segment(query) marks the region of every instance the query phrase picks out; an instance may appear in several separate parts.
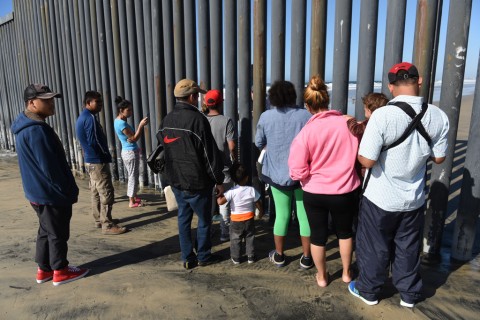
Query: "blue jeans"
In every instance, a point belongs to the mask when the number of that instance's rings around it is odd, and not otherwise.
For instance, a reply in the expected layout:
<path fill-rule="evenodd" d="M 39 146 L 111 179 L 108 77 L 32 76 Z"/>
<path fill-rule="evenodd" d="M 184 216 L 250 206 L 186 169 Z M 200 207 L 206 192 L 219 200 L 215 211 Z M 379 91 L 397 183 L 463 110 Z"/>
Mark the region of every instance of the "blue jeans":
<path fill-rule="evenodd" d="M 211 228 L 212 218 L 211 214 L 212 198 L 212 191 L 210 188 L 205 190 L 195 192 L 185 191 L 172 187 L 178 206 L 178 226 L 182 261 L 192 261 L 194 260 L 205 261 L 209 259 L 211 254 Z M 197 235 L 196 239 L 197 243 L 197 256 L 193 251 L 193 245 L 191 233 L 191 224 L 194 211 L 198 217 Z"/>

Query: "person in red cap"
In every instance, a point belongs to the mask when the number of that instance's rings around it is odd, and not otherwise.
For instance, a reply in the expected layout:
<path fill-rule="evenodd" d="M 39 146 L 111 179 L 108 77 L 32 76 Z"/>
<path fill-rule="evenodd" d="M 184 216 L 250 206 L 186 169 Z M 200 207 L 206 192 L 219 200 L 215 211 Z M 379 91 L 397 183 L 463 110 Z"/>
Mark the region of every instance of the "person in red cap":
<path fill-rule="evenodd" d="M 223 156 L 224 166 L 223 172 L 225 176 L 223 183 L 224 190 L 227 190 L 234 186 L 229 173 L 229 169 L 236 158 L 235 148 L 236 146 L 236 136 L 233 121 L 222 114 L 223 99 L 222 94 L 219 90 L 210 90 L 205 94 L 202 109 L 206 115 L 210 125 L 213 136 L 217 145 Z M 223 205 L 219 206 L 221 232 L 220 239 L 222 242 L 229 241 L 230 208 L 228 203 Z M 212 207 L 216 209 L 216 197 L 214 197 Z M 212 210 L 213 215 L 216 210 Z"/>
<path fill-rule="evenodd" d="M 55 114 L 54 98 L 60 98 L 61 94 L 53 92 L 46 86 L 41 84 L 31 84 L 24 90 L 25 111 L 20 113 L 12 125 L 11 129 L 16 138 L 16 148 L 25 196 L 38 216 L 39 226 L 37 235 L 35 260 L 38 266 L 36 279 L 37 283 L 43 283 L 53 279 L 53 285 L 56 286 L 82 278 L 88 273 L 89 269 L 70 266 L 67 257 L 68 247 L 67 243 L 70 235 L 70 222 L 72 215 L 72 205 L 78 201 L 79 190 L 68 164 L 63 146 L 55 131 L 44 121 Z"/>
<path fill-rule="evenodd" d="M 419 92 L 422 80 L 415 66 L 407 62 L 402 62 L 394 65 L 388 73 L 389 89 L 394 98 L 385 106 L 376 110 L 371 116 L 360 144 L 358 159 L 362 165 L 371 171 L 367 176 L 360 208 L 356 244 L 356 256 L 359 272 L 357 280 L 350 283 L 348 287 L 350 293 L 369 305 L 377 305 L 380 292 L 388 276 L 388 271 L 391 267 L 392 281 L 400 294 L 400 305 L 411 308 L 421 299 L 422 281 L 419 271 L 421 243 L 424 218 L 426 164 L 429 159 L 436 163 L 444 162 L 447 147 L 448 119 L 445 113 L 436 106 L 425 103 Z M 416 124 L 419 118 L 420 122 L 411 131 L 407 130 L 411 123 Z"/>

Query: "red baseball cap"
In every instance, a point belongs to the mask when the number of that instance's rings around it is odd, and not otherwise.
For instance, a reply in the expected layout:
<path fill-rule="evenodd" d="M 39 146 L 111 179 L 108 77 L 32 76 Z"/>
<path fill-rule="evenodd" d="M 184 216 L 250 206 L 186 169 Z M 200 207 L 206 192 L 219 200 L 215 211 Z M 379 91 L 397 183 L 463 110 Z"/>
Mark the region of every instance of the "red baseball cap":
<path fill-rule="evenodd" d="M 412 78 L 419 78 L 419 74 L 417 69 L 413 64 L 406 62 L 400 62 L 402 63 L 395 64 L 390 70 L 388 74 L 389 83 L 391 84 L 397 81 L 398 80 L 402 80 Z"/>
<path fill-rule="evenodd" d="M 204 98 L 204 102 L 206 106 L 212 106 L 219 105 L 223 100 L 222 93 L 218 90 L 210 90 L 205 94 Z"/>

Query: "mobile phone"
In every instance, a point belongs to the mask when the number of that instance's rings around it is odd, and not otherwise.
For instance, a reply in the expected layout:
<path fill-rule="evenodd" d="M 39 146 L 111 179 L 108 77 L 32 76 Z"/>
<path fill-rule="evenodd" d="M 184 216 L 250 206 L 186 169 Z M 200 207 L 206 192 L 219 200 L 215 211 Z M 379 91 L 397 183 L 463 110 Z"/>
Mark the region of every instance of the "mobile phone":
<path fill-rule="evenodd" d="M 150 113 L 147 113 L 146 116 L 148 119 L 150 115 Z"/>

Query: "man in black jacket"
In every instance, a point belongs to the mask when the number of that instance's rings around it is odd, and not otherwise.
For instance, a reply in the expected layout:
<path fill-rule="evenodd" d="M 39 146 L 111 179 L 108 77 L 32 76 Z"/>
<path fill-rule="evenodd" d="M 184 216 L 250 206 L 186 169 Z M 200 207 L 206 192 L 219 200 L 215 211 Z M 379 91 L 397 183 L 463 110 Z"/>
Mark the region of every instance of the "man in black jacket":
<path fill-rule="evenodd" d="M 219 257 L 211 254 L 211 197 L 214 186 L 218 195 L 224 194 L 222 184 L 224 177 L 222 156 L 213 138 L 208 120 L 196 107 L 199 93 L 206 93 L 193 80 L 183 79 L 176 84 L 174 91 L 177 102 L 173 110 L 164 119 L 156 138 L 163 144 L 165 152 L 165 173 L 167 181 L 171 186 L 178 204 L 178 226 L 182 260 L 186 269 L 191 269 L 197 265 L 204 266 L 218 261 Z M 191 223 L 194 211 L 198 217 L 196 254 L 194 253 L 191 235 Z"/>

